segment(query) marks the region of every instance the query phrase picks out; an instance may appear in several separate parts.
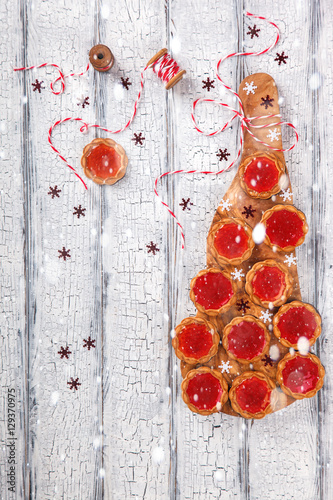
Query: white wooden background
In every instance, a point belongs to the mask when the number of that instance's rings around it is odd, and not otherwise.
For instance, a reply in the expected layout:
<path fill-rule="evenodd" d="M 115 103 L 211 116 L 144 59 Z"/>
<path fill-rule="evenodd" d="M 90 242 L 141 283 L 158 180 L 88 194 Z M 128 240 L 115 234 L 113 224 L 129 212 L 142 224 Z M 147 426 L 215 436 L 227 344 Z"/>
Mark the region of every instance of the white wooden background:
<path fill-rule="evenodd" d="M 1 149 L 0 153 L 1 223 L 0 248 L 1 276 L 1 310 L 0 487 L 2 499 L 79 499 L 328 500 L 333 499 L 332 439 L 333 435 L 332 340 L 333 287 L 332 111 L 333 19 L 331 0 L 206 0 L 13 0 L 0 2 L 1 58 Z M 244 10 L 271 18 L 282 29 L 279 45 L 265 56 L 228 61 L 221 69 L 225 78 L 236 90 L 243 76 L 260 71 L 270 73 L 278 83 L 283 118 L 296 124 L 301 138 L 296 149 L 286 155 L 296 206 L 305 212 L 311 229 L 297 255 L 303 299 L 315 305 L 323 317 L 323 332 L 315 349 L 326 369 L 325 385 L 316 398 L 297 403 L 261 421 L 247 421 L 222 414 L 205 417 L 191 413 L 181 400 L 179 364 L 170 345 L 172 328 L 195 309 L 188 296 L 190 279 L 205 266 L 206 235 L 217 206 L 235 174 L 235 170 L 219 177 L 182 175 L 162 181 L 159 191 L 183 222 L 187 240 L 186 251 L 181 251 L 179 231 L 153 194 L 153 179 L 164 171 L 181 168 L 219 169 L 218 148 L 227 148 L 232 157 L 237 148 L 238 126 L 214 138 L 201 137 L 192 126 L 190 112 L 193 99 L 202 96 L 220 98 L 234 104 L 214 77 L 216 61 L 225 54 L 242 49 L 257 50 L 268 45 L 275 34 L 266 24 L 244 17 Z M 101 187 L 88 181 L 88 192 L 46 143 L 48 129 L 55 120 L 73 115 L 111 128 L 123 125 L 130 115 L 139 86 L 139 74 L 150 56 L 166 45 L 188 75 L 168 94 L 154 73 L 148 72 L 143 98 L 133 125 L 115 139 L 124 146 L 130 161 L 125 179 L 111 187 Z M 109 45 L 116 58 L 111 72 L 70 79 L 62 97 L 51 94 L 49 84 L 58 74 L 50 68 L 18 74 L 12 67 L 49 62 L 58 63 L 66 73 L 84 69 L 90 47 L 99 42 Z M 60 126 L 54 133 L 54 143 L 79 171 L 82 148 L 95 137 L 93 130 L 83 136 L 75 123 Z M 8 492 L 8 465 L 7 388 L 16 390 L 16 494 Z M 208 128 L 228 117 L 208 105 L 199 114 Z M 245 34 L 254 23 L 261 29 L 259 39 Z M 66 383 L 77 376 L 82 385 L 74 392 Z M 181 211 L 181 198 L 191 198 L 191 211 Z M 61 188 L 60 198 L 48 196 L 49 185 Z M 208 93 L 201 81 L 215 79 L 215 89 Z M 76 104 L 81 96 L 89 96 L 90 105 L 83 109 Z M 82 344 L 91 335 L 97 346 L 89 351 Z M 60 359 L 59 349 L 69 345 L 70 359 Z M 65 262 L 57 257 L 64 246 L 72 256 Z M 79 204 L 87 210 L 79 220 L 72 213 Z M 135 145 L 132 136 L 141 132 L 145 139 L 142 146 Z M 283 51 L 289 58 L 281 66 L 273 59 Z M 34 93 L 32 84 L 37 78 L 47 88 Z M 120 86 L 121 76 L 133 82 L 128 91 Z M 156 255 L 147 252 L 151 240 L 160 248 Z M 292 135 L 285 133 L 286 144 Z"/>

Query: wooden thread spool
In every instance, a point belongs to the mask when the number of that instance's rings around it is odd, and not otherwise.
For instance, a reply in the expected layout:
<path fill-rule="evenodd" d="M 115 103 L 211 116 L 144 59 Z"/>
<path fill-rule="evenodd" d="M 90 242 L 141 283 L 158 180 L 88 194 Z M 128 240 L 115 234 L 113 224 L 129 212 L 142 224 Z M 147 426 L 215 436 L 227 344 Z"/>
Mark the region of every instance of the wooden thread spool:
<path fill-rule="evenodd" d="M 179 71 L 169 79 L 168 80 L 168 75 L 162 75 L 158 74 L 155 70 L 155 64 L 157 67 L 159 59 L 163 60 L 162 59 L 168 52 L 166 48 L 164 48 L 157 52 L 148 62 L 146 67 L 150 67 L 154 65 L 154 70 L 162 80 L 163 81 L 167 83 L 165 87 L 168 91 L 170 89 L 183 78 L 183 76 L 186 72 L 185 70 L 181 70 Z M 179 69 L 179 68 L 176 62 L 170 57 L 170 63 L 172 64 Z"/>
<path fill-rule="evenodd" d="M 105 72 L 111 69 L 114 63 L 114 57 L 111 51 L 107 46 L 100 44 L 93 46 L 89 53 L 89 60 L 91 64 L 96 70 L 101 72 Z"/>

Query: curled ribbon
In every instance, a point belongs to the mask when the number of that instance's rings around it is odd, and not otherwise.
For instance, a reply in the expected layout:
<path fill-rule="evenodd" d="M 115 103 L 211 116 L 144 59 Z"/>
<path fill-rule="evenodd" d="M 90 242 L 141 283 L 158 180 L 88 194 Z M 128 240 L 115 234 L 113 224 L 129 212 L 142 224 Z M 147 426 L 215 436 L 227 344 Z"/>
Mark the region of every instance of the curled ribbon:
<path fill-rule="evenodd" d="M 193 102 L 191 116 L 195 129 L 200 133 L 206 136 L 214 136 L 226 130 L 237 117 L 240 121 L 241 132 L 239 148 L 236 156 L 228 166 L 216 172 L 211 171 L 189 170 L 178 170 L 166 172 L 160 175 L 155 181 L 154 190 L 155 194 L 171 215 L 175 220 L 181 233 L 182 243 L 182 249 L 184 248 L 185 240 L 184 231 L 182 226 L 175 214 L 167 204 L 163 202 L 157 191 L 157 187 L 159 180 L 166 176 L 182 173 L 192 174 L 197 173 L 208 175 L 218 175 L 231 169 L 239 158 L 242 150 L 245 130 L 258 142 L 275 151 L 286 152 L 292 150 L 296 145 L 298 141 L 298 134 L 295 126 L 288 122 L 278 120 L 276 123 L 256 125 L 252 123 L 261 118 L 280 118 L 281 114 L 274 114 L 262 116 L 250 117 L 245 117 L 244 110 L 239 94 L 235 91 L 223 81 L 219 73 L 220 67 L 223 62 L 232 57 L 239 56 L 258 56 L 268 52 L 274 48 L 278 42 L 280 37 L 278 26 L 274 23 L 261 16 L 259 16 L 246 12 L 247 16 L 266 21 L 276 29 L 276 37 L 270 46 L 258 52 L 241 52 L 229 54 L 218 61 L 216 71 L 216 77 L 226 89 L 230 91 L 238 100 L 240 112 L 233 108 L 228 104 L 214 99 L 199 98 Z M 233 113 L 232 117 L 218 129 L 212 132 L 205 132 L 200 129 L 196 121 L 194 113 L 197 105 L 204 102 L 211 102 L 229 110 Z M 269 144 L 257 138 L 250 128 L 255 129 L 278 126 L 287 126 L 293 129 L 295 133 L 295 141 L 289 148 L 285 149 L 275 148 Z"/>

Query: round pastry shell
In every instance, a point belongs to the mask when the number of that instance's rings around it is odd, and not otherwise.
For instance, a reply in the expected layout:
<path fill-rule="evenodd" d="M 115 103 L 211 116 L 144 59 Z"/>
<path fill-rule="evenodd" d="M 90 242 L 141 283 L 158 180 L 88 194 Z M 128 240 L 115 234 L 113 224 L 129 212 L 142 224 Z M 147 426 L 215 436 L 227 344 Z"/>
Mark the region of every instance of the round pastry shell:
<path fill-rule="evenodd" d="M 277 368 L 276 379 L 282 390 L 286 394 L 296 399 L 300 399 L 309 398 L 313 397 L 322 387 L 324 382 L 325 370 L 320 361 L 318 357 L 313 354 L 309 353 L 307 355 L 303 355 L 297 352 L 293 354 L 290 353 L 286 354 L 278 364 Z M 289 388 L 284 385 L 283 380 L 283 370 L 285 367 L 287 362 L 295 358 L 295 357 L 310 358 L 318 367 L 318 371 L 319 379 L 314 389 L 304 394 L 292 392 Z"/>
<path fill-rule="evenodd" d="M 241 186 L 243 190 L 253 198 L 267 199 L 281 191 L 281 188 L 279 183 L 281 177 L 285 172 L 285 167 L 283 162 L 276 156 L 272 154 L 266 153 L 254 153 L 254 154 L 247 156 L 241 163 L 239 167 L 238 174 L 240 181 Z M 275 186 L 269 191 L 259 193 L 256 191 L 248 187 L 244 180 L 243 180 L 245 173 L 247 167 L 252 160 L 259 158 L 267 158 L 273 161 L 278 171 L 278 180 Z"/>
<path fill-rule="evenodd" d="M 197 317 L 189 317 L 182 320 L 180 324 L 175 328 L 175 335 L 172 340 L 172 345 L 175 351 L 176 356 L 182 361 L 189 364 L 193 365 L 198 364 L 202 364 L 207 362 L 217 353 L 220 340 L 220 337 L 214 325 L 203 318 Z M 213 344 L 209 351 L 206 355 L 199 358 L 192 358 L 185 355 L 179 348 L 179 340 L 178 335 L 180 334 L 184 327 L 194 323 L 204 325 L 207 329 L 212 335 L 212 340 Z"/>
<path fill-rule="evenodd" d="M 188 372 L 181 385 L 182 394 L 182 398 L 192 412 L 198 413 L 202 415 L 211 415 L 209 414 L 220 412 L 222 408 L 228 399 L 228 384 L 219 371 L 205 366 L 199 368 L 191 370 Z M 191 403 L 186 391 L 190 380 L 200 373 L 211 373 L 214 377 L 218 379 L 222 388 L 222 393 L 219 408 L 216 404 L 211 410 L 201 410 L 199 409 Z"/>
<path fill-rule="evenodd" d="M 231 278 L 230 274 L 225 271 L 214 268 L 207 268 L 209 269 L 202 270 L 191 280 L 190 287 L 190 297 L 198 311 L 206 314 L 210 316 L 216 316 L 225 312 L 236 300 L 236 285 Z M 230 281 L 232 288 L 233 294 L 229 301 L 218 309 L 205 309 L 201 304 L 197 303 L 195 298 L 195 294 L 193 290 L 196 280 L 201 276 L 208 273 L 215 273 L 222 274 Z"/>
<path fill-rule="evenodd" d="M 84 147 L 83 154 L 81 158 L 81 164 L 85 174 L 88 178 L 92 180 L 96 183 L 101 185 L 105 184 L 107 185 L 111 185 L 115 183 L 121 179 L 125 175 L 128 162 L 128 158 L 123 147 L 116 143 L 114 140 L 110 139 L 97 138 Z M 119 169 L 116 175 L 105 179 L 93 175 L 87 166 L 87 157 L 93 148 L 102 144 L 114 149 L 119 155 L 121 160 L 121 164 Z"/>
<path fill-rule="evenodd" d="M 253 363 L 261 359 L 264 355 L 268 353 L 270 346 L 271 337 L 269 332 L 265 324 L 261 321 L 255 317 L 251 315 L 246 315 L 239 317 L 235 317 L 231 322 L 226 325 L 223 331 L 223 338 L 222 343 L 230 358 L 235 360 L 242 364 L 246 364 Z M 228 337 L 230 333 L 233 326 L 238 324 L 243 321 L 247 322 L 256 323 L 264 331 L 265 339 L 265 345 L 263 351 L 258 355 L 249 360 L 236 357 L 233 353 L 229 351 L 229 346 Z"/>
<path fill-rule="evenodd" d="M 273 331 L 274 335 L 278 338 L 281 344 L 287 347 L 291 347 L 297 350 L 297 344 L 292 344 L 287 340 L 282 337 L 280 330 L 278 326 L 279 321 L 282 315 L 286 313 L 289 309 L 297 307 L 304 307 L 314 315 L 317 325 L 314 333 L 312 338 L 308 339 L 310 347 L 314 344 L 321 333 L 321 317 L 314 307 L 312 305 L 299 301 L 293 301 L 283 305 L 276 314 L 273 319 Z"/>
<path fill-rule="evenodd" d="M 261 219 L 261 223 L 266 227 L 266 223 L 273 213 L 282 210 L 286 210 L 297 214 L 300 219 L 302 220 L 303 224 L 302 231 L 303 229 L 303 236 L 300 237 L 295 246 L 290 245 L 286 247 L 282 247 L 272 242 L 266 232 L 264 243 L 265 243 L 272 248 L 277 248 L 277 249 L 286 253 L 293 251 L 294 249 L 302 244 L 308 231 L 308 225 L 304 213 L 297 209 L 292 205 L 276 205 L 270 209 L 265 211 Z"/>
<path fill-rule="evenodd" d="M 219 265 L 223 266 L 227 264 L 231 265 L 236 266 L 240 264 L 246 260 L 251 256 L 255 244 L 252 238 L 252 229 L 244 220 L 237 218 L 223 218 L 213 225 L 208 235 L 207 242 L 210 248 L 211 253 Z M 229 259 L 218 252 L 215 246 L 215 237 L 217 233 L 221 228 L 228 224 L 236 224 L 242 227 L 245 231 L 248 238 L 248 248 L 241 257 L 237 257 L 232 259 Z"/>
<path fill-rule="evenodd" d="M 247 293 L 250 297 L 251 301 L 268 309 L 271 303 L 275 307 L 279 307 L 287 301 L 291 294 L 293 290 L 293 278 L 284 265 L 269 258 L 268 260 L 257 262 L 249 271 L 246 276 L 246 280 L 245 289 Z M 253 293 L 252 282 L 254 278 L 256 273 L 260 268 L 265 266 L 270 267 L 277 267 L 284 273 L 286 285 L 284 294 L 278 299 L 274 301 L 263 301 Z"/>

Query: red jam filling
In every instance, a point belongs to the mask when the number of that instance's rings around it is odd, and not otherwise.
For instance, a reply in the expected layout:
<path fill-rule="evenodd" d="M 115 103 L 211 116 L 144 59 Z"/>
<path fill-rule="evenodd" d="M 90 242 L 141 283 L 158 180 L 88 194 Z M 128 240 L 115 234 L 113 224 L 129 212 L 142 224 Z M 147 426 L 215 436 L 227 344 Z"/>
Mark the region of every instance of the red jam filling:
<path fill-rule="evenodd" d="M 223 226 L 216 232 L 214 241 L 214 245 L 217 251 L 220 255 L 230 259 L 238 258 L 242 256 L 248 248 L 248 237 L 243 227 L 239 225 L 234 223 L 230 223 Z"/>
<path fill-rule="evenodd" d="M 220 383 L 218 379 L 209 373 L 199 373 L 189 381 L 187 389 L 187 393 L 189 397 L 190 401 L 194 406 L 200 410 L 210 410 L 214 408 L 217 403 L 221 401 L 222 392 L 222 388 Z"/>
<path fill-rule="evenodd" d="M 248 188 L 259 193 L 270 191 L 278 182 L 279 176 L 279 172 L 274 161 L 266 157 L 261 157 L 252 159 L 246 167 L 243 179 Z"/>
<path fill-rule="evenodd" d="M 101 144 L 91 149 L 86 158 L 87 164 L 86 162 L 87 167 L 93 175 L 101 178 L 105 179 L 116 176 L 121 166 L 121 158 L 119 154 L 111 147 L 104 144 Z"/>
<path fill-rule="evenodd" d="M 193 289 L 196 302 L 202 306 L 207 310 L 210 309 L 217 310 L 228 302 L 233 295 L 232 286 L 230 280 L 221 273 L 215 273 L 207 272 L 206 274 L 202 275 L 196 279 Z"/>
<path fill-rule="evenodd" d="M 266 382 L 257 378 L 255 376 L 244 380 L 236 389 L 236 398 L 239 405 L 242 410 L 250 413 L 255 414 L 266 409 L 270 402 L 271 390 Z"/>
<path fill-rule="evenodd" d="M 255 357 L 261 354 L 266 344 L 265 333 L 263 329 L 254 322 L 242 321 L 239 324 L 233 325 L 228 336 L 228 350 L 235 356 L 240 359 L 250 360 Z"/>
<path fill-rule="evenodd" d="M 187 357 L 197 359 L 207 355 L 213 345 L 213 340 L 212 335 L 205 325 L 196 323 L 192 323 L 183 327 L 181 331 L 178 335 L 178 347 L 181 352 Z"/>
<path fill-rule="evenodd" d="M 283 294 L 286 285 L 284 273 L 277 267 L 262 266 L 256 273 L 252 281 L 252 286 L 254 294 L 262 301 L 274 301 L 280 298 Z"/>
<path fill-rule="evenodd" d="M 285 386 L 295 393 L 305 394 L 314 389 L 315 389 L 319 379 L 319 373 L 318 366 L 309 358 L 297 356 L 287 362 L 282 372 L 283 382 Z"/>
<path fill-rule="evenodd" d="M 280 316 L 279 320 L 277 325 L 280 331 L 282 337 L 293 345 L 297 345 L 298 341 L 302 336 L 310 340 L 313 338 L 317 326 L 317 323 L 314 314 L 305 307 L 296 307 L 291 307 L 291 308 Z"/>
<path fill-rule="evenodd" d="M 298 242 L 304 235 L 303 228 L 303 222 L 300 218 L 297 213 L 284 209 L 272 213 L 266 222 L 266 232 L 272 244 L 276 244 L 282 248 L 289 246 L 296 246 Z"/>

